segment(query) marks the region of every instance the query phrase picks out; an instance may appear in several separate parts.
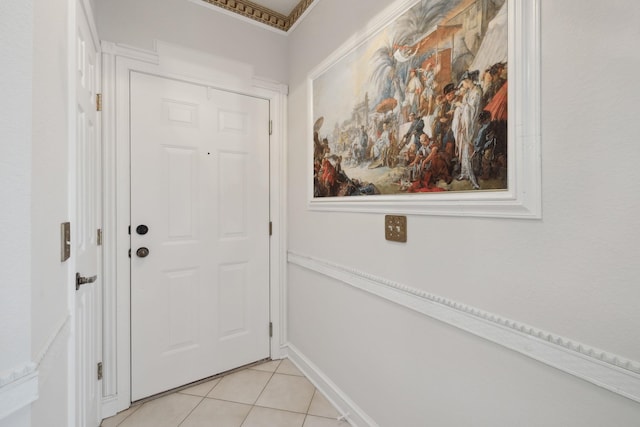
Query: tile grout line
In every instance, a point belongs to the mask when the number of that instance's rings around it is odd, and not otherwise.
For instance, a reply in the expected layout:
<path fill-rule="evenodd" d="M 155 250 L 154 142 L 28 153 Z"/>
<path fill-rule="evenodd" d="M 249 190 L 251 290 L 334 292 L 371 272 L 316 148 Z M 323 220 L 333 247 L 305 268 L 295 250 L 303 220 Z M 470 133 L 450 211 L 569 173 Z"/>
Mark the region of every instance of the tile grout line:
<path fill-rule="evenodd" d="M 253 410 L 256 406 L 256 404 L 260 397 L 275 374 L 280 365 L 282 361 L 282 358 L 275 368 L 268 380 L 265 383 L 261 391 L 256 398 L 254 402 L 251 406 L 251 408 L 245 417 L 240 425 L 240 427 L 242 427 Z"/>
<path fill-rule="evenodd" d="M 317 388 L 314 385 L 314 392 L 310 400 L 306 410 L 304 419 L 301 427 L 304 427 L 309 415 L 309 411 L 311 407 L 311 403 L 312 404 L 315 397 L 318 392 Z M 307 376 L 303 377 L 306 378 L 306 377 Z"/>
<path fill-rule="evenodd" d="M 186 416 L 178 425 L 177 427 L 180 427 L 186 420 L 202 403 L 207 397 L 207 395 L 213 391 L 218 385 L 221 381 L 220 382 L 221 378 L 220 378 L 207 393 L 205 396 L 198 396 L 190 395 L 186 393 L 181 393 L 180 391 L 176 392 L 185 395 L 197 397 L 201 397 L 201 399 L 198 403 Z"/>
<path fill-rule="evenodd" d="M 271 380 L 276 374 L 281 375 L 292 377 L 303 378 L 309 381 L 303 373 L 297 374 L 292 374 L 288 373 L 278 372 L 283 359 L 281 361 L 277 368 L 274 370 L 271 377 L 256 400 L 256 403 L 252 406 L 252 410 L 256 407 L 296 414 L 304 415 L 303 421 L 300 427 L 304 427 L 304 425 L 309 415 L 308 412 L 310 408 L 314 398 L 318 390 L 313 385 L 314 391 L 308 404 L 305 412 L 299 412 L 288 410 L 279 409 L 270 407 L 255 405 Z M 246 417 L 243 423 L 246 421 Z"/>
<path fill-rule="evenodd" d="M 316 395 L 318 392 L 317 388 L 314 385 L 314 392 L 312 396 L 311 400 L 310 400 L 305 413 L 308 415 L 310 409 L 314 399 L 316 396 Z"/>
<path fill-rule="evenodd" d="M 266 371 L 257 369 L 247 368 L 247 370 L 252 370 L 258 372 L 262 372 L 270 374 L 269 378 L 256 398 L 253 404 L 248 404 L 225 399 L 210 397 L 209 394 L 223 381 L 218 381 L 206 394 L 205 396 L 201 396 L 193 395 L 191 396 L 197 397 L 201 397 L 201 401 L 196 406 L 181 422 L 178 427 L 184 423 L 188 417 L 205 399 L 231 403 L 244 405 L 251 406 L 249 411 L 243 420 L 241 425 L 245 423 L 247 418 L 254 407 L 256 407 L 256 403 L 266 388 L 267 385 L 272 378 L 275 374 L 275 372 L 279 366 L 279 365 L 272 371 Z M 179 391 L 178 393 L 187 394 Z"/>
<path fill-rule="evenodd" d="M 186 420 L 195 410 L 200 404 L 204 401 L 205 397 L 201 397 L 201 398 L 197 405 L 190 411 L 189 412 L 178 424 L 176 427 L 180 427 Z M 196 396 L 199 397 L 201 396 Z M 215 389 L 215 386 L 214 387 Z"/>

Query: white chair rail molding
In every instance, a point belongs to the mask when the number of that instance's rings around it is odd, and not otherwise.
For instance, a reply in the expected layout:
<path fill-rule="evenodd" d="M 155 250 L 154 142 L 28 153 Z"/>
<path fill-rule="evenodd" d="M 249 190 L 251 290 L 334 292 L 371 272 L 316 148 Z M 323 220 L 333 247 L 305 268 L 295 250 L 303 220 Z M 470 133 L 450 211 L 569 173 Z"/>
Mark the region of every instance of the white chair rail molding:
<path fill-rule="evenodd" d="M 640 403 L 640 362 L 626 359 L 620 356 L 556 334 L 464 304 L 346 266 L 333 262 L 289 251 L 288 256 L 289 263 L 328 277 L 345 285 L 353 287 L 445 323 L 546 364 Z"/>

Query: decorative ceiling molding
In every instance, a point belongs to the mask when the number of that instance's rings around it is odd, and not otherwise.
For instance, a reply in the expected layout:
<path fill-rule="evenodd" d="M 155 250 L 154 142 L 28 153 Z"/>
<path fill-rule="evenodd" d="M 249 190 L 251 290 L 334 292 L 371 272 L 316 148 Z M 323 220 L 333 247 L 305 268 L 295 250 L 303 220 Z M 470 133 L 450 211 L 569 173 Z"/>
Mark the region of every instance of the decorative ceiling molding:
<path fill-rule="evenodd" d="M 287 30 L 291 28 L 304 13 L 310 6 L 315 0 L 301 0 L 297 5 L 292 11 L 288 17 L 288 25 Z"/>
<path fill-rule="evenodd" d="M 278 29 L 287 32 L 313 2 L 315 0 L 301 0 L 294 8 L 288 16 L 282 14 L 260 5 L 247 0 L 201 0 L 207 3 L 217 6 L 251 19 Z"/>

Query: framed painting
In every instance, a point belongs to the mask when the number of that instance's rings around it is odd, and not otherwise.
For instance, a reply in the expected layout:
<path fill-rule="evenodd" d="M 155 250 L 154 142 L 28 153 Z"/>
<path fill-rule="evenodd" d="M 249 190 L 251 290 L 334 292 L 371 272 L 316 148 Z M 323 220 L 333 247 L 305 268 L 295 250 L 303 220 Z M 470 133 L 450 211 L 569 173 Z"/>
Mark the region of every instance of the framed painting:
<path fill-rule="evenodd" d="M 535 218 L 541 218 L 539 22 L 539 0 L 413 0 L 395 2 L 310 73 L 308 80 L 309 110 L 309 208 L 319 210 L 442 215 Z"/>

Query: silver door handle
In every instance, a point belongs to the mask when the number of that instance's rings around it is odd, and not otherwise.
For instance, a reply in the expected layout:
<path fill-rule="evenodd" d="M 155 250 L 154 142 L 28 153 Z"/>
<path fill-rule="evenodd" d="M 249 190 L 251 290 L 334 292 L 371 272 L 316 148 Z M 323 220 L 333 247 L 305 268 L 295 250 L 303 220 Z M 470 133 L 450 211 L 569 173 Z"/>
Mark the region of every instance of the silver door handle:
<path fill-rule="evenodd" d="M 97 279 L 97 275 L 96 275 L 89 277 L 85 277 L 80 275 L 80 273 L 76 273 L 76 290 L 79 290 L 80 286 L 87 284 L 94 283 Z"/>
<path fill-rule="evenodd" d="M 150 253 L 148 248 L 144 247 L 141 247 L 137 249 L 136 254 L 138 257 L 143 258 L 147 257 L 149 254 Z"/>

